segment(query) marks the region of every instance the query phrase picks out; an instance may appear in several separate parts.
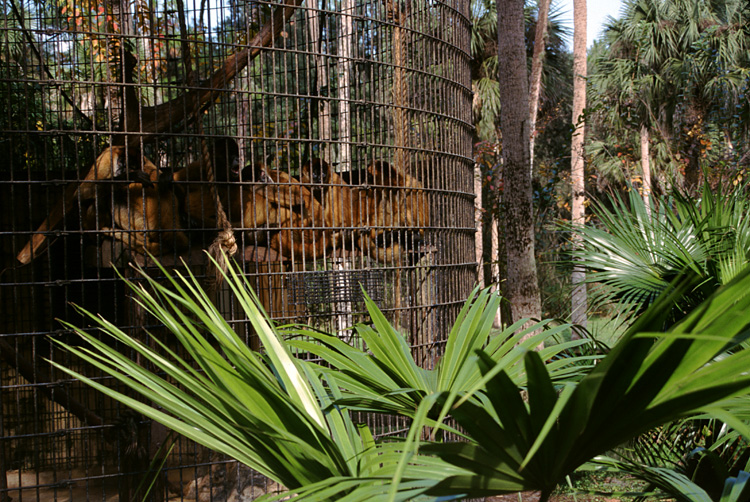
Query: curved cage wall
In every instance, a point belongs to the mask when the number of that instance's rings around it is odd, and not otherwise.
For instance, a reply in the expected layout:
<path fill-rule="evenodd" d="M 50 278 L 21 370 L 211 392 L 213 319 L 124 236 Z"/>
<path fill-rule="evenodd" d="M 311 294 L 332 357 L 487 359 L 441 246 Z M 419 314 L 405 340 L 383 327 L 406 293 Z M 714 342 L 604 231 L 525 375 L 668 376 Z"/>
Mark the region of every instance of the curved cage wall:
<path fill-rule="evenodd" d="M 71 338 L 56 319 L 85 325 L 74 304 L 100 314 L 137 337 L 168 335 L 132 301 L 117 272 L 136 280 L 131 263 L 158 275 L 152 256 L 169 269 L 186 266 L 204 281 L 227 320 L 255 348 L 257 341 L 228 289 L 218 284 L 205 250 L 230 249 L 270 316 L 280 322 L 300 322 L 352 339 L 354 323 L 369 321 L 363 303 L 363 289 L 408 338 L 417 361 L 429 367 L 439 358 L 447 331 L 475 279 L 468 0 L 389 0 L 185 1 L 0 0 L 0 145 L 2 274 L 0 278 L 1 420 L 0 497 L 131 500 L 140 475 L 167 432 L 50 368 L 48 358 L 110 382 L 49 343 L 51 338 Z M 170 456 L 156 498 L 182 500 L 227 500 L 264 481 L 183 439 Z M 382 417 L 374 422 L 377 433 L 397 433 L 403 425 Z"/>

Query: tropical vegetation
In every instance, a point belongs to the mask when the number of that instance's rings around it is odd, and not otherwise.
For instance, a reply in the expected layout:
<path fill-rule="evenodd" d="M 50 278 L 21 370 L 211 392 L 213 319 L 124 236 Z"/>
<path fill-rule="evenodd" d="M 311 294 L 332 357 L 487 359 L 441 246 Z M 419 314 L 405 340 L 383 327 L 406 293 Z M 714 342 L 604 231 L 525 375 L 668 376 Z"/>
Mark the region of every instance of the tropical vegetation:
<path fill-rule="evenodd" d="M 557 335 L 561 327 L 545 323 L 533 327 L 540 332 L 519 345 L 524 333 L 517 325 L 505 333 L 489 336 L 498 298 L 486 291 L 474 293 L 460 313 L 436 369 L 428 370 L 415 365 L 404 339 L 384 318 L 372 301 L 367 304 L 373 324 L 357 326 L 364 347 L 347 346 L 337 338 L 294 327 L 274 328 L 244 278 L 232 266 L 225 277 L 263 343 L 263 352 L 252 352 L 225 321 L 193 275 L 176 272 L 167 286 L 143 273 L 146 286 L 127 281 L 143 307 L 168 327 L 190 358 L 183 357 L 153 336 L 150 344 L 137 341 L 106 320 L 88 313 L 105 337 L 68 325 L 81 336 L 84 346 L 60 345 L 147 399 L 140 400 L 50 360 L 58 368 L 194 440 L 241 461 L 285 486 L 289 492 L 304 500 L 408 500 L 418 498 L 453 499 L 539 489 L 545 501 L 564 477 L 591 460 L 619 467 L 623 462 L 596 458 L 658 426 L 704 411 L 743 432 L 750 432 L 741 417 L 742 402 L 729 400 L 750 390 L 749 353 L 742 345 L 750 330 L 750 266 L 665 331 L 661 331 L 673 303 L 694 288 L 700 277 L 687 273 L 642 313 L 616 346 L 600 358 L 580 349 L 590 342 L 572 341 L 538 352 L 530 348 Z M 405 438 L 377 439 L 369 427 L 353 422 L 354 410 L 403 415 L 412 421 Z M 727 500 L 743 500 L 746 474 L 727 483 Z M 113 341 L 137 353 L 156 369 L 152 372 L 121 351 Z M 319 363 L 308 355 L 323 356 Z"/>
<path fill-rule="evenodd" d="M 729 193 L 713 190 L 705 184 L 699 198 L 691 198 L 681 191 L 644 200 L 633 190 L 626 197 L 611 197 L 607 203 L 594 203 L 594 210 L 599 226 L 574 227 L 570 230 L 580 237 L 585 246 L 577 253 L 578 259 L 591 271 L 587 280 L 599 286 L 593 293 L 597 303 L 615 303 L 623 311 L 632 309 L 637 313 L 643 312 L 663 293 L 669 289 L 673 281 L 689 272 L 700 278 L 695 288 L 678 299 L 671 308 L 670 324 L 679 319 L 722 285 L 726 284 L 748 265 L 750 258 L 750 206 L 744 185 L 740 185 Z"/>
<path fill-rule="evenodd" d="M 595 117 L 589 152 L 599 175 L 609 179 L 630 179 L 643 174 L 636 167 L 643 155 L 640 144 L 649 145 L 655 168 L 653 175 L 662 191 L 672 185 L 683 186 L 691 190 L 700 189 L 699 178 L 703 173 L 714 183 L 742 177 L 747 164 L 748 118 L 748 78 L 750 74 L 750 36 L 747 29 L 750 7 L 745 1 L 630 0 L 625 2 L 621 17 L 610 22 L 601 41 L 591 51 L 590 106 Z M 640 135 L 646 135 L 645 143 L 640 143 Z"/>
<path fill-rule="evenodd" d="M 568 334 L 581 329 L 558 321 L 518 321 L 499 330 L 493 328 L 501 297 L 486 290 L 474 291 L 457 317 L 438 363 L 428 370 L 416 364 L 406 340 L 368 300 L 371 323 L 358 325 L 353 343 L 301 326 L 274 327 L 234 269 L 226 277 L 263 342 L 263 352 L 250 351 L 215 309 L 193 277 L 177 275 L 166 287 L 146 277 L 148 288 L 133 287 L 145 308 L 171 330 L 189 354 L 184 360 L 155 339 L 153 346 L 132 340 L 114 326 L 92 316 L 107 335 L 139 353 L 168 378 L 155 375 L 111 348 L 116 345 L 75 327 L 86 345 L 66 348 L 110 374 L 155 405 L 148 404 L 62 368 L 182 434 L 237 459 L 282 484 L 291 493 L 308 500 L 453 499 L 538 489 L 546 499 L 570 473 L 604 470 L 630 474 L 648 483 L 641 496 L 667 496 L 686 501 L 746 501 L 750 488 L 747 357 L 750 236 L 746 184 L 750 114 L 747 93 L 750 80 L 748 4 L 740 0 L 626 0 L 621 16 L 613 20 L 589 52 L 585 144 L 585 188 L 591 210 L 586 226 L 557 225 L 571 216 L 571 174 L 567 157 L 571 136 L 572 58 L 566 47 L 570 34 L 559 19 L 560 5 L 553 2 L 548 22 L 539 115 L 534 136 L 531 182 L 542 311 L 546 317 L 568 317 L 571 304 L 557 300 L 570 292 L 571 257 L 587 270 L 590 314 L 624 319 L 624 334 L 608 348 L 587 338 L 571 340 Z M 508 202 L 501 195 L 517 170 L 502 162 L 501 86 L 498 79 L 499 21 L 496 1 L 472 1 L 473 30 L 471 39 L 476 155 L 483 185 L 486 229 L 498 224 L 506 239 Z M 386 437 L 353 419 L 358 412 L 401 416 L 410 425 L 403 437 Z M 529 3 L 524 10 L 528 59 L 538 14 Z M 484 258 L 495 263 L 503 250 L 487 247 Z M 487 282 L 509 276 L 504 264 Z M 580 238 L 581 247 L 570 248 L 569 236 Z"/>
<path fill-rule="evenodd" d="M 747 339 L 750 334 L 750 211 L 747 181 L 750 156 L 750 4 L 745 0 L 628 0 L 584 59 L 579 42 L 576 72 L 568 45 L 571 32 L 561 21 L 558 1 L 546 17 L 534 2 L 472 0 L 471 67 L 475 154 L 483 198 L 485 261 L 497 267 L 480 270 L 480 283 L 498 285 L 502 293 L 474 290 L 457 316 L 433 368 L 418 365 L 405 338 L 368 299 L 369 323 L 356 325 L 351 342 L 304 326 L 276 326 L 268 317 L 239 272 L 230 266 L 224 277 L 262 343 L 262 351 L 252 350 L 219 312 L 194 276 L 161 268 L 166 284 L 143 273 L 142 283 L 125 280 L 144 309 L 174 336 L 180 351 L 158 336 L 139 341 L 107 320 L 82 311 L 100 331 L 65 324 L 81 338 L 81 345 L 58 341 L 67 351 L 113 377 L 127 392 L 55 361 L 51 364 L 178 433 L 249 466 L 286 487 L 278 499 L 293 495 L 303 500 L 451 500 L 538 489 L 545 500 L 570 474 L 600 470 L 629 474 L 648 483 L 640 497 L 666 496 L 683 501 L 744 501 L 750 499 L 750 419 Z M 27 11 L 0 19 L 6 30 L 0 62 L 5 69 L 3 130 L 45 132 L 19 141 L 0 141 L 0 151 L 34 173 L 52 169 L 45 159 L 68 166 L 96 151 L 95 136 L 87 134 L 73 147 L 64 134 L 45 141 L 46 131 L 105 130 L 106 115 L 85 116 L 75 105 L 60 104 L 71 113 L 45 114 L 44 93 L 27 93 L 27 82 L 46 80 L 43 65 L 24 64 L 36 57 L 20 37 L 32 28 Z M 106 45 L 94 45 L 99 4 L 87 2 L 82 17 L 67 0 L 54 8 L 56 24 L 79 24 L 80 39 L 60 63 L 60 89 L 80 81 L 106 80 Z M 320 96 L 336 96 L 336 106 L 360 106 L 333 72 L 319 82 L 302 81 L 299 92 L 316 98 L 294 116 L 296 149 L 276 151 L 277 140 L 260 140 L 280 162 L 301 157 L 302 140 L 312 138 L 343 144 L 305 126 L 310 115 L 329 116 Z M 586 271 L 588 318 L 621 319 L 623 334 L 607 347 L 579 326 L 558 320 L 571 318 L 572 264 Z M 527 67 L 533 67 L 538 21 L 547 25 L 538 109 L 529 123 Z M 267 120 L 273 113 L 258 100 L 246 113 L 269 130 L 243 132 L 244 137 L 286 138 L 286 124 Z M 139 1 L 136 25 L 143 33 L 174 30 L 178 10 L 155 19 Z M 406 425 L 403 436 L 392 436 L 357 421 L 360 413 L 395 416 Z M 251 22 L 234 2 L 232 42 L 245 43 L 267 13 L 263 8 Z M 138 68 L 166 82 L 191 79 L 179 66 Z M 586 107 L 572 112 L 574 75 L 583 75 L 586 66 Z M 292 50 L 272 62 L 277 74 L 291 80 Z M 585 144 L 577 163 L 586 173 L 570 168 L 571 142 Z M 77 70 L 74 59 L 96 61 L 96 76 Z M 496 311 L 510 310 L 512 322 L 497 329 Z M 197 22 L 191 29 L 196 40 L 207 37 Z M 499 231 L 495 250 L 489 245 L 492 227 Z M 143 86 L 143 100 L 154 100 L 152 87 Z"/>

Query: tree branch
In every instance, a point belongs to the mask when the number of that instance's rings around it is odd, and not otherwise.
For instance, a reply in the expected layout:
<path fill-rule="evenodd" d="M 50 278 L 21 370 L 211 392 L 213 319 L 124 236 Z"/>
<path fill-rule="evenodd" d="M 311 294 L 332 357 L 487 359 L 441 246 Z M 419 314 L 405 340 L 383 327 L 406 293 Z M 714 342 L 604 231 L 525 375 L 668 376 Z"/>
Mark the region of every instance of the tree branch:
<path fill-rule="evenodd" d="M 142 120 L 138 131 L 125 131 L 149 134 L 161 134 L 167 132 L 178 132 L 184 129 L 188 124 L 197 119 L 201 112 L 209 108 L 218 96 L 218 91 L 226 88 L 229 82 L 255 58 L 259 55 L 262 49 L 271 45 L 280 34 L 285 22 L 302 0 L 286 0 L 283 7 L 279 6 L 274 13 L 272 21 L 264 25 L 245 49 L 227 58 L 220 69 L 216 71 L 201 85 L 165 103 L 150 107 L 145 107 L 141 109 Z M 138 135 L 127 140 L 128 146 L 136 146 Z"/>

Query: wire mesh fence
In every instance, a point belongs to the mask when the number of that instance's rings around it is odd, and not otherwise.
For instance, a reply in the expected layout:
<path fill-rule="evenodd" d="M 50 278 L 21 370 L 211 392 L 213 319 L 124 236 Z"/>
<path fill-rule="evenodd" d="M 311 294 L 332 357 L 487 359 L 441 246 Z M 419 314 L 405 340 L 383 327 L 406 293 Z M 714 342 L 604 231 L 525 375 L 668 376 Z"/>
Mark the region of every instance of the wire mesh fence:
<path fill-rule="evenodd" d="M 169 432 L 55 371 L 44 359 L 60 362 L 112 385 L 117 385 L 49 343 L 71 337 L 56 320 L 87 324 L 73 304 L 97 312 L 139 338 L 147 331 L 169 340 L 167 331 L 132 301 L 118 273 L 136 281 L 133 263 L 158 276 L 154 258 L 169 268 L 185 267 L 203 280 L 226 319 L 254 348 L 258 345 L 231 292 L 219 284 L 206 252 L 231 251 L 271 317 L 281 322 L 299 322 L 350 337 L 352 324 L 368 321 L 361 291 L 365 291 L 407 337 L 419 362 L 430 367 L 439 356 L 448 328 L 475 280 L 468 1 L 458 0 L 187 1 L 0 0 L 0 178 L 0 251 L 0 347 L 3 357 L 0 387 L 0 498 L 19 500 L 131 500 L 148 463 Z M 154 496 L 161 500 L 245 500 L 275 488 L 260 477 L 186 440 L 178 440 Z M 383 416 L 372 420 L 380 434 L 398 432 L 405 424 Z"/>

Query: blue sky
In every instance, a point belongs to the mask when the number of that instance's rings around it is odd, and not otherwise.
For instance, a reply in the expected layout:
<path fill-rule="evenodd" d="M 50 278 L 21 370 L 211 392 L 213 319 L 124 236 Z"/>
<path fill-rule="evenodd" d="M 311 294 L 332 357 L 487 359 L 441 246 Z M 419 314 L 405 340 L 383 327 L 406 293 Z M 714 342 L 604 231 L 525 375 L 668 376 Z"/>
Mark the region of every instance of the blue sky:
<path fill-rule="evenodd" d="M 587 0 L 587 46 L 590 47 L 595 39 L 599 37 L 600 32 L 607 17 L 611 16 L 615 18 L 619 17 L 621 8 L 622 0 Z M 572 29 L 573 23 L 573 0 L 558 0 L 559 5 L 564 14 L 563 17 Z"/>

